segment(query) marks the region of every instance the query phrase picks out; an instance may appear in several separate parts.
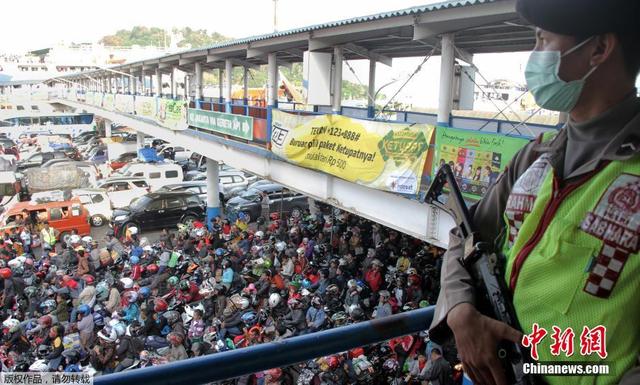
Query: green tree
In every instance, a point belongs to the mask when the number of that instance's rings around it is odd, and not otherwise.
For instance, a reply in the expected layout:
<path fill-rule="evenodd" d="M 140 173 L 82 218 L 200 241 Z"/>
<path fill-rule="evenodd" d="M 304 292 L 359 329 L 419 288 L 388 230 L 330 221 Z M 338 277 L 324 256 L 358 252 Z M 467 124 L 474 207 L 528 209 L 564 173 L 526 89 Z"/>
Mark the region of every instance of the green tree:
<path fill-rule="evenodd" d="M 182 48 L 196 48 L 208 46 L 230 40 L 230 38 L 217 32 L 208 33 L 207 29 L 200 29 L 194 30 L 189 27 L 185 27 L 176 31 L 183 37 L 177 45 Z"/>
<path fill-rule="evenodd" d="M 169 46 L 171 43 L 171 34 L 161 28 L 155 27 L 135 26 L 130 30 L 118 30 L 115 34 L 104 36 L 100 41 L 103 45 L 111 46 L 126 47 L 134 45 L 145 46 Z M 180 29 L 174 29 L 173 32 L 182 38 L 177 42 L 177 46 L 183 48 L 196 48 L 211 45 L 232 39 L 216 32 L 209 33 L 206 29 L 201 29 L 194 30 L 188 27 Z"/>

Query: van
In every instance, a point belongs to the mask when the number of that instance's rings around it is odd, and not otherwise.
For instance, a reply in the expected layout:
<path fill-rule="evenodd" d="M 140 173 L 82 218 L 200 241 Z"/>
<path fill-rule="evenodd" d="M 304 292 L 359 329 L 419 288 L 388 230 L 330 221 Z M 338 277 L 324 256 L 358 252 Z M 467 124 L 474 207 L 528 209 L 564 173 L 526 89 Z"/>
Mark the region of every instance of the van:
<path fill-rule="evenodd" d="M 105 189 L 95 189 L 87 188 L 85 189 L 75 189 L 71 191 L 72 196 L 79 198 L 81 202 L 88 211 L 90 216 L 89 223 L 95 227 L 100 227 L 107 223 L 111 219 L 112 213 L 112 204 Z"/>
<path fill-rule="evenodd" d="M 89 214 L 87 209 L 83 206 L 78 198 L 73 198 L 70 200 L 41 203 L 29 202 L 19 202 L 2 215 L 1 220 L 5 232 L 14 229 L 18 232 L 23 231 L 19 224 L 19 217 L 21 218 L 25 209 L 31 218 L 41 224 L 45 221 L 49 221 L 49 225 L 60 232 L 58 241 L 67 242 L 72 230 L 75 229 L 80 236 L 90 235 L 91 229 L 89 222 Z"/>
<path fill-rule="evenodd" d="M 164 186 L 170 184 L 178 183 L 183 181 L 183 171 L 181 167 L 174 163 L 166 163 L 131 163 L 119 170 L 117 174 L 124 176 L 144 178 L 149 184 L 151 191 L 155 191 Z"/>
<path fill-rule="evenodd" d="M 98 182 L 97 187 L 106 191 L 113 208 L 119 208 L 129 206 L 132 201 L 150 192 L 150 186 L 144 178 L 134 177 L 112 177 Z"/>

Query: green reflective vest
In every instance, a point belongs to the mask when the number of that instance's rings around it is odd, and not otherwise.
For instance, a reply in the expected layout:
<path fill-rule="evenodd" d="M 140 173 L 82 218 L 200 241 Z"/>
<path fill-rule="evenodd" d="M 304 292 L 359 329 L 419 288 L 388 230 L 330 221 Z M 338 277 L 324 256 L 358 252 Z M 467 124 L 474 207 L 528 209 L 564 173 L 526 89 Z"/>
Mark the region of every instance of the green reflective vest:
<path fill-rule="evenodd" d="M 617 384 L 624 373 L 635 365 L 640 351 L 640 259 L 639 255 L 640 213 L 640 158 L 623 161 L 613 161 L 569 184 L 561 184 L 554 175 L 547 154 L 543 154 L 516 182 L 508 199 L 504 215 L 507 226 L 502 249 L 506 259 L 505 280 L 511 290 L 518 319 L 525 334 L 531 333 L 534 322 L 547 330 L 548 334 L 538 346 L 539 361 L 570 362 L 579 361 L 610 364 L 609 376 L 545 377 L 550 385 L 565 384 L 569 378 L 572 384 Z M 596 353 L 585 357 L 581 353 L 581 336 L 584 327 L 593 328 L 599 325 L 606 326 L 606 348 L 608 355 L 603 361 Z M 551 355 L 553 325 L 565 330 L 570 326 L 575 334 L 573 355 L 569 357 L 562 351 L 559 356 Z"/>

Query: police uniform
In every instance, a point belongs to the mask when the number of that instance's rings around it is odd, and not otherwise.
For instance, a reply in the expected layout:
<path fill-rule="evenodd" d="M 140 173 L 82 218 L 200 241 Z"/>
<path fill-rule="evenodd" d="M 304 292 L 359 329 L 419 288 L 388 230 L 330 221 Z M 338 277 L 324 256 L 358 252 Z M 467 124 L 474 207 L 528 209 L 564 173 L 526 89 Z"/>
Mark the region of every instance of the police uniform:
<path fill-rule="evenodd" d="M 606 326 L 606 361 L 612 373 L 608 376 L 548 377 L 544 379 L 551 384 L 587 384 L 640 384 L 640 370 L 637 365 L 640 352 L 640 200 L 640 102 L 635 91 L 610 110 L 586 122 L 568 122 L 560 132 L 543 135 L 526 145 L 515 157 L 483 199 L 470 210 L 481 240 L 494 241 L 506 258 L 505 281 L 512 294 L 516 314 L 525 333 L 529 333 L 534 322 L 549 331 L 546 339 L 538 347 L 540 361 L 574 361 L 603 363 L 598 355 L 584 356 L 580 352 L 583 327 Z M 548 31 L 572 36 L 587 37 L 608 32 L 628 32 L 638 21 L 638 0 L 518 0 L 517 9 L 526 20 Z M 440 342 L 450 334 L 445 321 L 448 313 L 457 303 L 474 303 L 474 291 L 469 274 L 458 261 L 462 251 L 461 240 L 452 232 L 442 271 L 442 287 L 430 333 L 433 341 Z M 573 328 L 575 353 L 570 357 L 551 355 L 550 348 L 553 327 Z"/>

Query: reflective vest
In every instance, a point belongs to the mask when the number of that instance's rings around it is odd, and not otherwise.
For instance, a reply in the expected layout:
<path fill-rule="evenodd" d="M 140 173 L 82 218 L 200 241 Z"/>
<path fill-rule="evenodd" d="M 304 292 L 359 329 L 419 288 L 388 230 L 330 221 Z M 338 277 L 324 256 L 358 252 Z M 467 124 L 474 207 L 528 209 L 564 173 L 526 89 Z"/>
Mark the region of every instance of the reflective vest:
<path fill-rule="evenodd" d="M 640 157 L 607 163 L 591 173 L 578 178 L 575 182 L 560 185 L 548 160 L 548 154 L 543 154 L 516 181 L 507 202 L 504 217 L 507 226 L 502 249 L 506 258 L 505 279 L 512 292 L 514 305 L 519 322 L 525 334 L 531 333 L 534 322 L 549 332 L 538 346 L 539 361 L 567 362 L 576 361 L 609 364 L 610 375 L 570 377 L 572 384 L 617 384 L 623 374 L 635 365 L 640 351 L 640 260 L 638 253 L 640 246 Z M 593 328 L 600 325 L 606 327 L 606 349 L 608 356 L 603 361 L 596 353 L 585 357 L 581 353 L 583 327 Z M 551 355 L 553 325 L 564 331 L 570 326 L 574 333 L 574 353 L 569 357 L 562 351 L 559 356 Z M 567 377 L 547 375 L 546 380 L 551 385 L 566 383 Z"/>
<path fill-rule="evenodd" d="M 47 232 L 47 230 L 43 228 L 41 232 L 42 236 L 44 242 L 50 245 L 54 245 L 56 242 L 55 232 L 53 228 L 51 226 Z"/>

